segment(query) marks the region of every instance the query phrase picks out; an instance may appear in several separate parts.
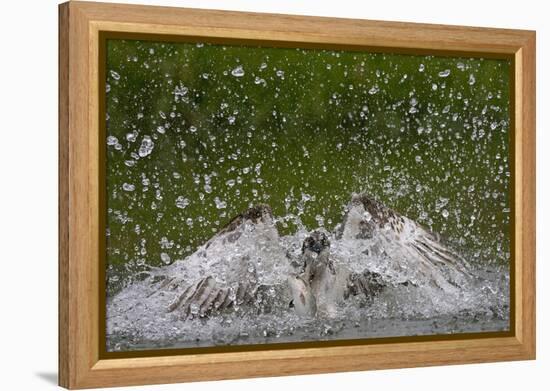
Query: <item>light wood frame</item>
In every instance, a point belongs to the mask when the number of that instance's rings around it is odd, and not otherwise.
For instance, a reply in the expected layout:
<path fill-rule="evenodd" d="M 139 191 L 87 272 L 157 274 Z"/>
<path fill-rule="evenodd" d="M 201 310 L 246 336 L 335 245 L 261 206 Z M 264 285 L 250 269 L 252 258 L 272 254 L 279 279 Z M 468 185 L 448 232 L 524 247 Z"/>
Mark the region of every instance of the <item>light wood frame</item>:
<path fill-rule="evenodd" d="M 535 359 L 535 32 L 528 31 L 265 14 L 81 2 L 71 2 L 59 5 L 59 323 L 59 384 L 68 388 L 83 388 L 316 373 L 513 360 Z M 99 178 L 103 163 L 99 137 L 99 32 L 149 33 L 217 39 L 231 39 L 286 43 L 290 45 L 330 45 L 413 53 L 463 53 L 511 58 L 513 66 L 513 143 L 513 266 L 511 299 L 513 328 L 507 337 L 382 343 L 345 346 L 315 347 L 127 358 L 101 358 L 99 346 L 99 301 L 100 215 Z"/>

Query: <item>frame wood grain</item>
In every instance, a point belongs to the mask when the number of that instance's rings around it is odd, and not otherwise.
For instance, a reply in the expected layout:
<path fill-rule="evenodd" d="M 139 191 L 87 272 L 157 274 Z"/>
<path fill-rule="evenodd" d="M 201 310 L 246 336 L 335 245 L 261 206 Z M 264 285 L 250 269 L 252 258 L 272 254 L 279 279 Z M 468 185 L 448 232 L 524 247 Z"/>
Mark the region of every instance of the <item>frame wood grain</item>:
<path fill-rule="evenodd" d="M 529 31 L 311 17 L 81 2 L 71 2 L 59 5 L 59 384 L 69 389 L 269 376 L 289 375 L 529 359 L 535 359 L 535 32 Z M 99 349 L 99 231 L 100 143 L 98 135 L 99 123 L 98 58 L 100 32 L 150 33 L 211 39 L 230 39 L 281 42 L 291 45 L 336 45 L 397 52 L 471 54 L 512 58 L 514 67 L 514 108 L 512 116 L 515 131 L 512 146 L 514 153 L 514 264 L 512 301 L 514 305 L 512 337 L 443 340 L 427 342 L 402 342 L 364 345 L 265 350 L 249 352 L 211 353 L 154 357 L 101 359 Z"/>

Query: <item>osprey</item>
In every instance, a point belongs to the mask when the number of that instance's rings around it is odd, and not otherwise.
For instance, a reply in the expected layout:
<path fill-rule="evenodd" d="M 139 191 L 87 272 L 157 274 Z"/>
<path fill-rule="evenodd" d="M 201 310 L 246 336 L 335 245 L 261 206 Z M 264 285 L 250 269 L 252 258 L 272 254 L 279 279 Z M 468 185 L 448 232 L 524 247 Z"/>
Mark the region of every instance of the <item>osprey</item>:
<path fill-rule="evenodd" d="M 268 313 L 292 309 L 299 315 L 309 317 L 320 315 L 333 316 L 340 302 L 347 300 L 352 296 L 359 296 L 371 301 L 387 287 L 404 285 L 414 287 L 431 286 L 454 294 L 470 281 L 469 265 L 436 234 L 364 194 L 354 194 L 347 207 L 343 222 L 331 236 L 327 231 L 315 230 L 303 240 L 298 262 L 290 262 L 287 249 L 283 248 L 270 206 L 262 204 L 255 206 L 238 215 L 188 258 L 153 271 L 143 283 L 149 286 L 146 296 L 133 300 L 150 300 L 153 305 L 164 305 L 168 313 L 174 314 L 183 319 L 208 316 L 226 311 Z M 117 296 L 111 304 L 116 306 Z M 122 296 L 132 294 L 121 292 Z M 108 312 L 116 312 L 111 308 Z"/>
<path fill-rule="evenodd" d="M 315 300 L 317 309 L 330 316 L 334 315 L 336 311 L 336 305 L 341 301 L 346 299 L 351 295 L 364 294 L 366 298 L 371 299 L 382 290 L 384 284 L 379 275 L 373 272 L 366 270 L 361 273 L 354 273 L 343 265 L 336 265 L 330 256 L 330 242 L 326 233 L 318 230 L 314 232 L 305 239 L 302 246 L 302 276 L 309 284 L 311 295 Z"/>

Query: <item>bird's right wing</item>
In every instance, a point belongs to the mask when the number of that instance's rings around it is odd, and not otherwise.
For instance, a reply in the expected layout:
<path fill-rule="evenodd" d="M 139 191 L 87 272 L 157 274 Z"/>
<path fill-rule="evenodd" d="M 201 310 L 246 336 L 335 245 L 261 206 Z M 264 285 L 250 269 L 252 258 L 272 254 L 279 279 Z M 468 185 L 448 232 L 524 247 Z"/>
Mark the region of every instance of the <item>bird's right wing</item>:
<path fill-rule="evenodd" d="M 167 312 L 176 314 L 184 319 L 191 317 L 204 317 L 231 308 L 237 309 L 253 305 L 264 311 L 270 307 L 278 297 L 284 294 L 285 279 L 289 272 L 286 268 L 291 268 L 284 250 L 280 245 L 278 233 L 270 209 L 267 205 L 258 205 L 237 216 L 195 252 L 186 258 L 154 271 L 145 283 L 150 285 L 144 301 L 162 298 Z"/>
<path fill-rule="evenodd" d="M 344 221 L 338 234 L 339 239 L 343 242 L 343 246 L 353 250 L 354 245 L 358 250 L 354 256 L 367 262 L 366 269 L 370 272 L 375 272 L 390 282 L 418 285 L 431 284 L 446 290 L 452 290 L 464 285 L 471 277 L 470 268 L 466 260 L 448 246 L 444 242 L 437 234 L 433 233 L 414 221 L 398 213 L 364 194 L 355 194 L 348 206 Z"/>

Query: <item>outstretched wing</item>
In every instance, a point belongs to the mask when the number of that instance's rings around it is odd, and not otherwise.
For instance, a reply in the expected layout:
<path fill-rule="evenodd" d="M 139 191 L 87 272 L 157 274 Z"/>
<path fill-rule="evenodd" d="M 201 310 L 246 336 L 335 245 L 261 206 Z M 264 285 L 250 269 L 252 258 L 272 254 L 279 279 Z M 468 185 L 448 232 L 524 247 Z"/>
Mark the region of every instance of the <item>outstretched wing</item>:
<path fill-rule="evenodd" d="M 289 270 L 280 270 L 290 266 L 284 250 L 279 243 L 279 237 L 270 208 L 266 205 L 258 205 L 237 216 L 195 252 L 185 259 L 159 270 L 162 276 L 150 277 L 151 286 L 149 296 L 167 295 L 171 297 L 165 308 L 168 312 L 175 313 L 185 319 L 191 317 L 204 317 L 231 307 L 238 308 L 254 304 L 265 309 L 273 305 L 273 300 L 282 293 L 277 291 L 282 287 Z"/>
<path fill-rule="evenodd" d="M 355 248 L 357 251 L 350 257 L 351 261 L 355 261 L 356 271 L 361 259 L 368 259 L 368 268 L 370 272 L 376 272 L 391 283 L 411 283 L 415 285 L 431 284 L 446 290 L 462 286 L 470 278 L 469 265 L 461 256 L 444 243 L 440 236 L 428 230 L 412 220 L 398 213 L 364 194 L 354 194 L 345 214 L 344 220 L 337 234 L 345 251 Z"/>

